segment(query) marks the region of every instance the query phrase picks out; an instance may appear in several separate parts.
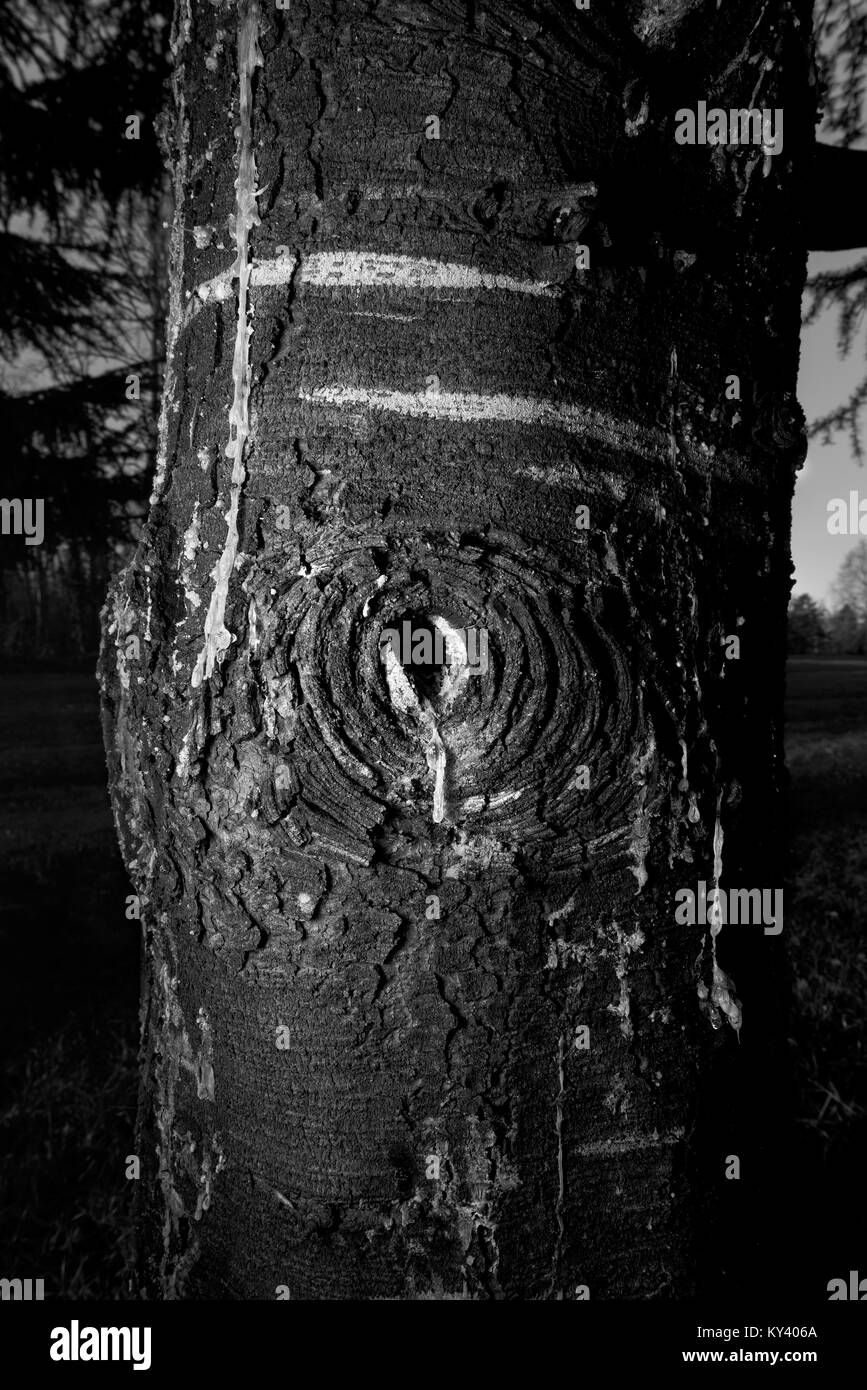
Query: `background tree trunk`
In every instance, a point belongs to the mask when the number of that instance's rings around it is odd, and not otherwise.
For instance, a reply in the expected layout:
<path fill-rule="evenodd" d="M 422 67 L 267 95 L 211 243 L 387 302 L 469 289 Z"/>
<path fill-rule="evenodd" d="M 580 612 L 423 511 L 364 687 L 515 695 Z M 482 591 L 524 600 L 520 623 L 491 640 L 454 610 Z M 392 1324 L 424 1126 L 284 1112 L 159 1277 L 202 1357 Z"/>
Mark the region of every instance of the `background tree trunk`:
<path fill-rule="evenodd" d="M 181 2 L 175 26 L 173 158 L 176 194 L 167 375 L 157 481 L 143 544 L 109 596 L 100 672 L 117 829 L 144 912 L 141 1293 L 150 1297 L 326 1298 L 676 1297 L 747 1275 L 755 1232 L 732 1222 L 775 1163 L 751 1106 L 773 1076 L 779 942 L 755 927 L 708 930 L 674 923 L 675 890 L 698 885 L 779 886 L 780 732 L 793 471 L 804 450 L 796 387 L 800 295 L 805 269 L 794 175 L 812 140 L 807 0 L 769 12 L 758 0 L 614 4 L 315 1 L 288 8 Z M 486 674 L 396 672 L 378 658 L 381 631 L 406 619 L 488 631 Z M 785 108 L 784 153 L 675 145 L 674 111 L 698 103 Z M 725 1181 L 728 1154 L 740 1155 L 744 1183 Z M 741 400 L 725 398 L 728 375 L 739 376 Z"/>

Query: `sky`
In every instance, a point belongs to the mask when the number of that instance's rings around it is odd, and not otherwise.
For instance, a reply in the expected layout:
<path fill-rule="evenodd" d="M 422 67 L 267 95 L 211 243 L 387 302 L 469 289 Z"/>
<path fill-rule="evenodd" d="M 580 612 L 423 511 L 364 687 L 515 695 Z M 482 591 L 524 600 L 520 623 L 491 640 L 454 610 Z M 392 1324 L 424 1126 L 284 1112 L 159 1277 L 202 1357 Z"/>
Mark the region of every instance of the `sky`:
<path fill-rule="evenodd" d="M 831 535 L 827 529 L 827 504 L 832 497 L 848 499 L 851 488 L 867 499 L 867 466 L 856 463 L 846 434 L 833 435 L 831 445 L 823 447 L 820 439 L 811 440 L 807 461 L 798 476 L 793 506 L 792 549 L 795 571 L 794 594 L 809 593 L 817 600 L 832 601 L 831 586 L 846 552 L 858 543 L 859 537 Z M 826 311 L 813 326 L 802 329 L 798 396 L 809 423 L 843 401 L 867 371 L 867 353 L 864 330 L 857 334 L 850 357 L 841 360 L 837 352 L 837 313 L 834 309 Z M 808 273 L 841 268 L 863 258 L 865 251 L 811 254 Z M 867 453 L 867 413 L 864 420 L 864 445 Z"/>

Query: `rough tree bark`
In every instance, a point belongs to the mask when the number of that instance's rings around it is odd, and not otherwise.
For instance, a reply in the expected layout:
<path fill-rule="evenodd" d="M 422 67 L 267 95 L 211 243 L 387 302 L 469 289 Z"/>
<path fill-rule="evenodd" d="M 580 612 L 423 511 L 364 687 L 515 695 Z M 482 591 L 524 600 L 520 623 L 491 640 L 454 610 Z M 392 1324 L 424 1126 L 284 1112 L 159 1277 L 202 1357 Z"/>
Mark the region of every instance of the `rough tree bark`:
<path fill-rule="evenodd" d="M 804 436 L 795 394 L 804 252 L 796 178 L 813 139 L 808 1 L 593 0 L 585 11 L 564 0 L 313 0 L 289 6 L 180 1 L 174 32 L 173 116 L 165 129 L 176 176 L 168 355 L 158 471 L 145 538 L 106 604 L 101 677 L 114 808 L 143 924 L 140 1294 L 160 1298 L 675 1298 L 722 1280 L 751 1262 L 749 1223 L 730 1229 L 743 1190 L 723 1177 L 729 1153 L 753 1175 L 770 1161 L 740 1087 L 771 1075 L 777 942 L 755 927 L 710 932 L 674 922 L 675 890 L 706 883 L 778 887 L 784 620 L 790 582 L 789 507 Z M 784 109 L 784 152 L 675 144 L 675 111 L 698 103 Z M 380 660 L 379 635 L 404 621 L 488 631 L 488 672 L 468 677 L 453 637 L 440 672 Z"/>

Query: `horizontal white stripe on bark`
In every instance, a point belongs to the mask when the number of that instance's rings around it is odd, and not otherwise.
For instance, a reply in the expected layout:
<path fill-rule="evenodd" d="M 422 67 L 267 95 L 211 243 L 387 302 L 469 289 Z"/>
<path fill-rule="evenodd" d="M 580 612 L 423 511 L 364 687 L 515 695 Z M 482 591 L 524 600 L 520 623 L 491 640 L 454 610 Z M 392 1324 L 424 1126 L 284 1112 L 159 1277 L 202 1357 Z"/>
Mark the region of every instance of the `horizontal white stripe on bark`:
<path fill-rule="evenodd" d="M 420 316 L 407 314 L 378 312 L 372 311 L 349 310 L 347 316 L 368 317 L 386 320 L 405 322 L 417 321 Z"/>
<path fill-rule="evenodd" d="M 368 287 L 383 286 L 411 290 L 450 289 L 468 291 L 485 289 L 552 298 L 557 292 L 545 282 L 488 272 L 473 266 L 428 258 L 357 251 L 313 253 L 303 264 L 302 281 L 306 285 L 328 287 Z"/>
<path fill-rule="evenodd" d="M 660 1134 L 655 1130 L 645 1134 L 640 1133 L 587 1142 L 577 1147 L 577 1153 L 584 1157 L 610 1156 L 616 1153 L 621 1153 L 650 1148 L 658 1148 L 678 1144 L 685 1138 L 685 1130 L 679 1126 L 666 1133 Z"/>
<path fill-rule="evenodd" d="M 314 253 L 302 263 L 300 275 L 301 283 L 312 287 L 355 288 L 385 287 L 424 292 L 435 289 L 449 289 L 460 291 L 492 290 L 548 298 L 556 297 L 557 289 L 546 282 L 484 271 L 472 266 L 429 258 L 356 251 Z M 276 257 L 252 262 L 250 281 L 252 287 L 279 285 L 290 281 L 298 268 L 298 256 L 282 254 Z M 233 294 L 231 270 L 226 270 L 198 286 L 195 293 L 202 302 L 225 300 Z"/>
<path fill-rule="evenodd" d="M 301 400 L 314 404 L 343 408 L 366 408 L 420 418 L 429 418 L 462 422 L 489 421 L 531 425 L 545 425 L 613 444 L 650 450 L 656 442 L 652 432 L 611 416 L 579 406 L 558 404 L 541 399 L 500 393 L 486 394 L 447 391 L 411 392 L 372 388 L 331 385 L 309 391 L 302 388 L 299 394 Z"/>

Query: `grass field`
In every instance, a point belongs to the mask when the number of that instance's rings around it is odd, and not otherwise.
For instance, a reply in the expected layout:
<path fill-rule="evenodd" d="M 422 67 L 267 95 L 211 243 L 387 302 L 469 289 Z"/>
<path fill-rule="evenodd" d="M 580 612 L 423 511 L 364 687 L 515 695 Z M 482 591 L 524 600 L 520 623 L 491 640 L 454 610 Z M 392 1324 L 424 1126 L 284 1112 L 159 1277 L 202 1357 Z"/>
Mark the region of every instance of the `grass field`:
<path fill-rule="evenodd" d="M 798 1084 L 798 1162 L 804 1173 L 803 1203 L 823 1225 L 814 1243 L 826 1250 L 829 1263 L 864 1251 L 867 1234 L 862 1193 L 867 1161 L 867 938 L 864 931 L 867 896 L 867 661 L 859 658 L 814 659 L 804 657 L 789 660 L 786 750 L 791 782 L 790 851 L 791 911 L 787 913 L 794 993 L 790 1041 Z M 836 1266 L 828 1269 L 828 1278 L 837 1276 Z"/>
<path fill-rule="evenodd" d="M 89 675 L 0 675 L 0 872 L 4 886 L 0 918 L 0 1044 L 5 1061 L 0 1082 L 0 1143 L 4 1156 L 5 1189 L 0 1204 L 0 1276 L 43 1277 L 51 1297 L 124 1298 L 133 1185 L 124 1177 L 125 1157 L 131 1150 L 136 1092 L 138 925 L 123 916 L 128 884 L 119 859 L 106 792 L 95 683 Z M 792 1122 L 790 1189 L 798 1195 L 797 1222 L 807 1249 L 831 1278 L 845 1273 L 864 1233 L 861 1192 L 867 1157 L 867 1024 L 867 945 L 862 934 L 867 891 L 867 660 L 795 658 L 789 663 L 787 749 L 791 778 L 791 865 L 785 924 L 795 987 L 789 1037 L 798 1095 Z"/>

